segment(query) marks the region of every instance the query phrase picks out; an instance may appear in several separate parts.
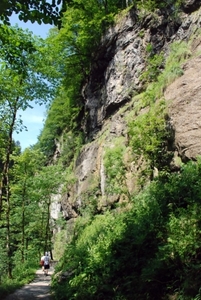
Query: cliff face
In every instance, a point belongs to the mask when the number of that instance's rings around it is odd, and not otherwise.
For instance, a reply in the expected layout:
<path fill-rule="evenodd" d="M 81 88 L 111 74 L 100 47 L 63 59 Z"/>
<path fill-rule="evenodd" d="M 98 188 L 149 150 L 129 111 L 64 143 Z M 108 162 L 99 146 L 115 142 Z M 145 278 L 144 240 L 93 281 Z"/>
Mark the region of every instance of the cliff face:
<path fill-rule="evenodd" d="M 147 57 L 146 48 L 148 44 L 153 45 L 153 50 L 155 53 L 159 52 L 165 47 L 172 37 L 179 30 L 179 22 L 168 20 L 166 13 L 155 16 L 150 15 L 138 16 L 136 10 L 131 10 L 126 16 L 122 16 L 115 27 L 111 27 L 102 39 L 101 45 L 95 58 L 90 77 L 83 91 L 86 103 L 85 107 L 89 114 L 88 121 L 85 125 L 89 137 L 95 136 L 97 132 L 101 130 L 104 125 L 105 120 L 115 113 L 118 109 L 131 100 L 133 93 L 139 93 L 142 89 L 142 83 L 139 79 L 145 67 L 146 55 Z"/>
<path fill-rule="evenodd" d="M 169 107 L 169 112 L 171 117 L 171 121 L 173 125 L 175 133 L 175 137 L 174 142 L 175 146 L 175 150 L 184 162 L 195 159 L 197 155 L 201 155 L 201 108 L 200 104 L 201 94 L 200 78 L 201 74 L 201 55 L 188 61 L 183 67 L 184 74 L 173 83 L 169 86 L 165 92 L 165 96 L 166 100 L 171 100 L 171 103 Z M 201 51 L 201 40 L 198 39 L 195 46 L 197 51 Z"/>
<path fill-rule="evenodd" d="M 56 200 L 61 202 L 61 207 L 64 217 L 68 220 L 76 217 L 80 206 L 92 206 L 96 210 L 103 210 L 107 206 L 111 206 L 116 202 L 126 201 L 130 194 L 137 189 L 136 179 L 144 160 L 140 160 L 136 163 L 128 146 L 128 129 L 126 119 L 128 114 L 132 114 L 133 106 L 132 97 L 143 90 L 143 83 L 140 77 L 146 66 L 147 46 L 152 44 L 152 52 L 157 53 L 164 52 L 167 57 L 170 45 L 175 41 L 189 41 L 194 35 L 194 40 L 192 44 L 191 53 L 195 53 L 201 49 L 201 39 L 198 34 L 201 21 L 201 1 L 186 1 L 182 11 L 177 18 L 171 19 L 168 12 L 158 12 L 152 15 L 143 14 L 139 15 L 134 9 L 125 15 L 120 16 L 116 26 L 111 27 L 103 37 L 99 50 L 95 56 L 90 75 L 83 89 L 83 95 L 85 102 L 85 118 L 83 122 L 83 129 L 86 135 L 86 142 L 77 160 L 75 167 L 75 181 L 67 186 L 68 193 L 62 195 Z M 173 164 L 176 165 L 176 157 L 184 162 L 190 159 L 196 159 L 196 156 L 201 154 L 201 110 L 200 106 L 201 92 L 200 82 L 201 74 L 201 57 L 192 55 L 192 59 L 183 65 L 183 75 L 171 84 L 164 92 L 164 96 L 167 102 L 169 119 L 174 135 L 174 139 L 171 146 L 174 156 Z M 126 170 L 124 183 L 128 190 L 128 194 L 106 193 L 107 181 L 107 175 L 105 169 L 104 157 L 106 150 L 114 148 L 117 142 L 124 146 L 123 159 Z"/>

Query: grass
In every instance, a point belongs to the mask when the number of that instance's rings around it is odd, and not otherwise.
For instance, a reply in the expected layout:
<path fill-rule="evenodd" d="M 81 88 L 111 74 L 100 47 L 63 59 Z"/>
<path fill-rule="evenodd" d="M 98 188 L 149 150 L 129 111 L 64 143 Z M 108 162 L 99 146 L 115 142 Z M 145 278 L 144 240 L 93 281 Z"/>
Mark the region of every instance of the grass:
<path fill-rule="evenodd" d="M 5 276 L 2 280 L 0 286 L 0 299 L 3 299 L 14 292 L 18 289 L 34 280 L 35 276 L 35 273 L 37 269 L 37 268 L 36 264 L 33 268 L 33 266 L 29 268 L 25 269 L 22 265 L 21 268 L 19 267 L 14 270 L 13 278 L 11 279 L 10 279 Z M 17 272 L 18 270 L 18 274 Z"/>

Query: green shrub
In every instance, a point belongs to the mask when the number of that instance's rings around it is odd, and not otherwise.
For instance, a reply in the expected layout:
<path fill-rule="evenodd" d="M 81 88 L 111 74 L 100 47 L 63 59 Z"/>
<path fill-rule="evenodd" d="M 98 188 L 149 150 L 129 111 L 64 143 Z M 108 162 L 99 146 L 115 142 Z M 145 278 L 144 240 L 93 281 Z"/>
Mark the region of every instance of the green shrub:
<path fill-rule="evenodd" d="M 140 77 L 140 81 L 141 80 L 147 84 L 151 82 L 152 82 L 156 81 L 158 76 L 161 72 L 163 68 L 164 60 L 164 53 L 156 54 L 154 55 L 150 52 L 152 52 L 152 46 L 151 46 L 147 48 L 147 51 L 150 53 L 147 58 L 146 65 L 147 65 L 146 69 L 142 74 Z"/>
<path fill-rule="evenodd" d="M 126 192 L 125 180 L 126 168 L 124 160 L 124 156 L 126 149 L 125 142 L 124 138 L 116 138 L 118 139 L 114 140 L 114 144 L 109 148 L 105 149 L 104 159 L 104 163 L 106 178 L 106 189 L 108 194 L 117 194 L 121 193 Z"/>
<path fill-rule="evenodd" d="M 138 159 L 142 155 L 150 164 L 151 168 L 155 167 L 161 169 L 168 165 L 171 159 L 171 154 L 167 153 L 167 148 L 168 138 L 172 135 L 168 130 L 166 123 L 166 106 L 164 101 L 161 102 L 152 107 L 146 112 L 138 117 L 133 121 L 129 122 L 129 141 L 135 155 Z"/>
<path fill-rule="evenodd" d="M 199 292 L 201 276 L 199 271 L 201 262 L 201 243 L 200 239 L 201 225 L 201 211 L 200 207 L 201 201 L 201 159 L 196 162 L 185 165 L 180 173 L 163 176 L 163 173 L 156 179 L 142 192 L 137 196 L 133 197 L 133 201 L 129 208 L 119 213 L 115 212 L 97 216 L 87 221 L 84 226 L 80 225 L 72 241 L 67 247 L 56 272 L 69 271 L 69 276 L 60 284 L 55 276 L 53 283 L 56 299 L 130 299 L 162 299 L 167 294 L 173 295 L 177 293 L 179 299 L 193 299 Z"/>

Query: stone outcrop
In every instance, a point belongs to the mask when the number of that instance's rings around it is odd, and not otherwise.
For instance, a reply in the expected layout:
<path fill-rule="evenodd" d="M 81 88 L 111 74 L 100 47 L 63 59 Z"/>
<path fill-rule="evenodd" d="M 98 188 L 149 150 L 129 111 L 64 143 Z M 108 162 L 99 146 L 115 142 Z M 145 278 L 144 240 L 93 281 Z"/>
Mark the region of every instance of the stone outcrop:
<path fill-rule="evenodd" d="M 191 160 L 196 159 L 197 155 L 201 155 L 201 107 L 200 103 L 201 99 L 201 55 L 197 57 L 190 60 L 183 65 L 184 74 L 176 80 L 169 86 L 165 92 L 165 98 L 170 101 L 169 109 L 169 113 L 171 118 L 171 122 L 174 129 L 175 135 L 175 141 L 174 139 L 175 149 L 183 161 Z M 201 44 L 199 44 L 197 50 L 201 51 Z"/>
<path fill-rule="evenodd" d="M 176 34 L 180 24 L 178 21 L 168 20 L 166 13 L 157 15 L 156 21 L 152 15 L 146 15 L 139 17 L 136 11 L 133 9 L 117 23 L 117 25 L 109 29 L 102 39 L 100 47 L 94 59 L 89 79 L 83 90 L 83 94 L 85 99 L 85 108 L 89 116 L 85 124 L 86 132 L 89 139 L 93 138 L 102 128 L 106 119 L 115 113 L 119 108 L 123 106 L 131 100 L 133 94 L 139 93 L 143 87 L 143 82 L 139 79 L 146 66 L 146 61 L 147 53 L 146 49 L 148 45 L 152 44 L 154 53 L 160 52 L 170 40 L 173 35 Z"/>
<path fill-rule="evenodd" d="M 140 93 L 143 89 L 143 82 L 139 79 L 146 66 L 147 46 L 151 44 L 153 53 L 159 53 L 163 50 L 167 56 L 172 42 L 180 40 L 188 41 L 199 30 L 201 22 L 201 1 L 189 1 L 183 5 L 183 10 L 176 19 L 170 18 L 168 12 L 159 11 L 153 15 L 140 15 L 133 9 L 125 16 L 120 16 L 116 26 L 111 27 L 103 37 L 99 50 L 95 56 L 90 75 L 83 89 L 83 95 L 85 102 L 85 119 L 83 127 L 86 134 L 86 144 L 83 148 L 77 160 L 75 168 L 75 182 L 68 187 L 68 193 L 61 196 L 61 208 L 66 219 L 76 218 L 80 206 L 91 205 L 90 195 L 97 204 L 98 209 L 102 209 L 106 206 L 111 206 L 116 202 L 124 201 L 125 195 L 113 195 L 107 196 L 105 192 L 106 182 L 106 176 L 104 168 L 104 159 L 105 151 L 113 147 L 116 139 L 121 138 L 124 145 L 128 145 L 128 141 L 126 117 L 133 109 L 131 100 L 133 95 Z M 200 78 L 201 72 L 201 56 L 196 56 L 183 65 L 184 74 L 169 86 L 163 95 L 168 102 L 170 122 L 175 134 L 172 148 L 175 153 L 175 157 L 179 157 L 184 162 L 190 159 L 194 159 L 201 154 L 201 110 L 200 106 L 201 92 Z M 136 189 L 135 179 L 144 161 L 134 162 L 128 146 L 123 159 L 126 166 L 126 184 L 130 194 Z M 192 46 L 192 54 L 200 49 L 200 38 L 196 37 Z"/>

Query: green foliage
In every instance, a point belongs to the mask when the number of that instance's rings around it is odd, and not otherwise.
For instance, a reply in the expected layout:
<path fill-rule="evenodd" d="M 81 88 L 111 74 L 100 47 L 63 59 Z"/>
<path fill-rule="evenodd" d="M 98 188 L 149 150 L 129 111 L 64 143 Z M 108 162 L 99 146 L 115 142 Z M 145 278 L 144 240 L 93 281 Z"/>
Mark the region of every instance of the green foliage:
<path fill-rule="evenodd" d="M 132 148 L 135 155 L 137 155 L 137 158 L 142 155 L 150 164 L 152 168 L 156 167 L 160 169 L 168 165 L 168 163 L 171 158 L 167 152 L 167 143 L 170 133 L 167 128 L 165 116 L 166 116 L 166 106 L 164 101 L 162 101 L 157 104 L 149 109 L 148 111 L 143 114 L 138 116 L 134 121 L 130 122 L 129 127 L 130 144 Z"/>
<path fill-rule="evenodd" d="M 4 25 L 0 25 L 0 43 L 1 47 L 0 54 L 1 63 L 0 64 L 1 74 L 0 78 L 1 100 L 0 116 L 1 128 L 8 144 L 10 140 L 7 136 L 11 135 L 11 142 L 12 144 L 12 135 L 14 130 L 18 132 L 24 129 L 23 123 L 21 117 L 17 113 L 20 109 L 25 110 L 31 107 L 31 102 L 33 101 L 40 104 L 45 103 L 50 100 L 53 94 L 52 86 L 49 80 L 47 83 L 48 75 L 43 66 L 41 54 L 39 50 L 40 41 L 33 38 L 30 32 L 21 29 L 17 27 L 8 27 Z"/>
<path fill-rule="evenodd" d="M 54 259 L 57 260 L 58 260 L 63 256 L 65 248 L 64 245 L 66 240 L 67 241 L 66 227 L 64 223 L 63 216 L 58 220 L 57 225 L 60 228 L 66 228 L 62 230 L 61 230 L 54 235 Z"/>
<path fill-rule="evenodd" d="M 54 166 L 44 167 L 44 163 L 45 159 L 41 152 L 29 149 L 27 149 L 19 156 L 11 155 L 12 162 L 15 162 L 10 171 L 10 180 L 9 185 L 10 189 L 9 206 L 9 216 L 6 209 L 3 210 L 0 225 L 0 233 L 2 249 L 1 253 L 0 266 L 3 275 L 7 278 L 7 273 L 12 274 L 13 283 L 18 281 L 22 284 L 33 278 L 34 270 L 38 267 L 38 263 L 41 254 L 47 249 L 51 249 L 51 236 L 52 228 L 50 222 L 50 213 L 51 195 L 57 192 L 58 186 L 62 180 L 62 172 L 61 168 Z M 9 240 L 10 252 L 6 251 L 8 243 L 8 233 L 9 235 Z M 30 274 L 30 267 L 32 270 Z M 18 270 L 20 267 L 21 271 Z"/>
<path fill-rule="evenodd" d="M 177 78 L 183 74 L 182 64 L 191 56 L 190 43 L 182 42 L 174 42 L 170 48 L 170 52 L 165 62 L 162 64 L 163 58 L 163 54 L 151 56 L 153 55 L 148 56 L 148 60 L 154 61 L 147 65 L 147 70 L 142 74 L 141 79 L 147 81 L 147 87 L 145 91 L 141 94 L 134 97 L 136 114 L 142 108 L 147 106 L 152 105 L 157 101 L 155 100 L 162 98 L 165 89 L 169 85 Z M 149 43 L 147 51 L 151 54 L 153 49 Z M 157 67 L 164 65 L 161 69 Z"/>
<path fill-rule="evenodd" d="M 32 261 L 31 253 L 33 254 L 31 249 L 35 248 L 34 258 L 40 247 L 38 247 L 39 243 L 40 243 L 38 231 L 40 232 L 35 224 L 40 218 L 41 211 L 37 203 L 31 200 L 31 192 L 33 180 L 32 180 L 36 170 L 36 163 L 39 163 L 39 159 L 41 159 L 41 154 L 32 152 L 27 149 L 21 156 L 15 157 L 13 153 L 11 157 L 15 163 L 10 172 L 10 184 L 9 213 L 5 210 L 3 211 L 0 225 L 1 227 L 1 242 L 4 249 L 8 248 L 8 234 L 9 236 L 9 243 L 10 249 L 9 253 L 4 250 L 4 252 L 2 256 L 3 260 L 0 261 L 0 265 L 6 273 L 11 273 L 14 277 L 16 276 L 14 272 L 16 265 L 21 263 L 22 265 Z M 29 276 L 25 274 L 24 278 L 27 279 Z M 19 278 L 15 280 L 22 281 L 23 280 Z M 25 268 L 28 270 L 27 265 Z M 18 256 L 16 261 L 16 255 Z M 22 273 L 18 273 L 22 276 Z M 8 223 L 9 225 L 9 231 L 8 228 Z M 33 277 L 33 272 L 31 276 Z"/>
<path fill-rule="evenodd" d="M 20 251 L 16 251 L 15 255 L 14 255 L 13 259 L 15 266 L 13 272 L 13 279 L 17 282 L 21 282 L 19 283 L 24 284 L 29 281 L 29 282 L 35 278 L 35 271 L 38 266 L 38 262 L 37 257 L 38 259 L 38 254 L 36 249 L 33 248 L 26 252 L 27 259 L 23 264 L 21 260 L 21 255 Z"/>
<path fill-rule="evenodd" d="M 8 277 L 12 278 L 13 263 L 12 259 L 16 249 L 20 248 L 22 261 L 23 263 L 25 259 L 25 243 L 28 249 L 27 235 L 24 230 L 27 225 L 27 211 L 32 208 L 36 210 L 36 205 L 30 202 L 28 188 L 28 176 L 33 176 L 33 168 L 26 162 L 28 155 L 19 163 L 22 174 L 20 180 L 18 170 L 13 167 L 17 160 L 15 154 L 19 155 L 19 148 L 13 141 L 13 135 L 14 131 L 18 132 L 23 130 L 23 123 L 19 111 L 31 107 L 31 102 L 34 101 L 41 104 L 51 99 L 52 91 L 52 86 L 47 81 L 48 77 L 41 59 L 41 55 L 38 49 L 40 41 L 33 38 L 30 32 L 21 29 L 17 27 L 8 28 L 6 25 L 0 25 L 0 68 L 1 72 L 0 77 L 0 82 L 1 98 L 0 102 L 1 144 L 2 164 L 1 168 L 0 189 L 0 229 L 3 229 L 1 233 L 3 246 L 6 250 L 6 260 L 2 264 L 8 273 Z M 25 206 L 30 204 L 27 210 Z M 33 238 L 28 241 L 36 238 L 33 233 Z M 21 228 L 17 230 L 14 228 Z"/>
<path fill-rule="evenodd" d="M 32 281 L 35 277 L 35 272 L 38 267 L 38 255 L 37 251 L 34 251 L 33 248 L 29 249 L 26 253 L 27 260 L 23 262 L 22 263 L 21 256 L 21 252 L 19 249 L 12 258 L 13 262 L 13 275 L 12 279 L 8 278 L 7 273 L 7 263 L 2 269 L 2 252 L 1 255 L 1 259 L 0 263 L 1 269 L 0 283 L 1 281 L 0 288 L 0 297 L 4 299 L 6 295 L 10 294 L 24 285 Z M 5 255 L 4 257 L 5 261 L 7 259 Z"/>
<path fill-rule="evenodd" d="M 124 138 L 119 138 L 114 141 L 114 145 L 113 145 L 109 148 L 105 149 L 104 160 L 105 174 L 107 174 L 106 181 L 106 189 L 108 194 L 110 194 L 126 192 L 125 189 L 124 183 L 126 178 L 125 177 L 126 171 L 125 164 L 124 160 L 123 160 L 126 149 Z"/>
<path fill-rule="evenodd" d="M 79 214 L 85 219 L 93 219 L 94 216 L 99 213 L 98 207 L 99 201 L 100 192 L 99 191 L 98 181 L 96 179 L 94 177 L 89 185 L 89 189 L 85 192 L 87 193 L 82 194 L 82 205 L 79 209 Z"/>
<path fill-rule="evenodd" d="M 80 231 L 78 238 L 76 242 L 76 248 L 72 246 L 66 249 L 65 257 L 65 261 L 62 262 L 64 268 L 72 271 L 76 268 L 84 271 L 72 277 L 67 287 L 63 290 L 59 288 L 58 292 L 59 292 L 58 299 L 62 299 L 62 295 L 65 297 L 74 297 L 71 294 L 71 288 L 76 299 L 86 298 L 89 299 L 94 299 L 96 296 L 96 284 L 98 279 L 104 288 L 107 282 L 107 277 L 106 273 L 107 267 L 107 262 L 106 258 L 110 252 L 109 250 L 111 246 L 112 239 L 111 238 L 111 232 L 113 228 L 114 224 L 115 217 L 108 213 L 107 218 L 104 216 L 97 216 L 92 223 Z M 82 261 L 80 261 L 80 257 L 84 257 Z M 105 269 L 105 272 L 102 271 Z M 104 282 L 101 280 L 104 279 Z M 106 237 L 110 236 L 110 238 Z M 104 278 L 106 274 L 106 278 Z"/>
<path fill-rule="evenodd" d="M 73 136 L 77 135 L 77 131 L 81 126 L 82 115 L 84 114 L 83 106 L 84 102 L 83 100 L 82 89 L 90 70 L 91 62 L 98 47 L 103 32 L 114 20 L 114 15 L 127 4 L 122 1 L 99 1 L 95 0 L 89 1 L 77 1 L 73 0 L 68 3 L 67 11 L 63 14 L 62 27 L 59 31 L 55 29 L 51 31 L 50 35 L 46 41 L 46 45 L 42 49 L 51 64 L 50 69 L 53 64 L 56 78 L 60 78 L 60 85 L 57 91 L 57 96 L 54 100 L 49 109 L 44 127 L 39 138 L 39 143 L 38 147 L 42 149 L 47 156 L 51 156 L 55 149 L 55 144 L 54 139 L 58 137 L 63 131 L 68 132 L 72 132 Z"/>
<path fill-rule="evenodd" d="M 182 75 L 183 75 L 182 65 L 191 55 L 190 46 L 188 43 L 184 42 L 174 42 L 170 47 L 170 52 L 166 61 L 164 70 L 158 77 L 158 84 L 160 87 L 160 91 L 164 91 L 167 86 L 173 82 L 176 78 L 181 76 Z"/>
<path fill-rule="evenodd" d="M 148 44 L 148 48 L 147 50 L 150 54 L 147 59 L 147 63 L 148 62 L 146 71 L 141 75 L 141 79 L 145 81 L 147 86 L 148 82 L 149 84 L 146 90 L 142 95 L 142 101 L 141 105 L 144 107 L 151 104 L 155 103 L 156 99 L 160 99 L 161 98 L 166 87 L 183 74 L 182 64 L 190 57 L 191 53 L 189 44 L 184 42 L 174 42 L 170 47 L 170 52 L 165 62 L 163 54 L 152 55 L 152 46 Z"/>
<path fill-rule="evenodd" d="M 82 132 L 76 132 L 76 119 L 79 109 L 76 105 L 72 103 L 72 99 L 64 91 L 56 97 L 50 106 L 48 110 L 47 117 L 45 122 L 44 127 L 38 139 L 38 146 L 48 158 L 52 156 L 55 150 L 56 142 L 60 141 L 62 145 L 62 158 L 63 164 L 68 165 L 71 161 L 78 150 L 82 141 Z M 63 133 L 62 139 L 61 141 L 60 137 Z"/>
<path fill-rule="evenodd" d="M 83 134 L 84 133 L 75 131 L 73 132 L 69 131 L 69 132 L 63 135 L 63 138 L 62 143 L 63 147 L 61 157 L 60 159 L 63 165 L 70 166 L 74 163 L 77 158 L 78 155 L 83 144 Z"/>
<path fill-rule="evenodd" d="M 171 45 L 169 55 L 166 60 L 163 72 L 159 74 L 158 67 L 162 62 L 164 56 L 160 55 L 151 56 L 147 59 L 154 62 L 149 65 L 147 71 L 141 76 L 150 81 L 155 81 L 148 85 L 146 91 L 134 99 L 138 103 L 135 108 L 139 107 L 138 110 L 142 107 L 150 107 L 145 113 L 137 115 L 137 111 L 135 119 L 129 122 L 129 128 L 130 144 L 137 159 L 142 155 L 149 164 L 151 168 L 156 167 L 159 169 L 167 169 L 172 157 L 172 153 L 169 151 L 168 146 L 171 141 L 172 133 L 168 128 L 168 117 L 166 113 L 166 104 L 164 100 L 157 102 L 155 101 L 162 97 L 164 89 L 170 84 L 179 76 L 183 75 L 183 71 L 181 67 L 183 62 L 189 58 L 191 54 L 189 45 L 184 42 L 176 42 Z M 147 50 L 151 54 L 153 49 L 150 44 Z M 149 173 L 149 166 L 146 172 Z"/>
<path fill-rule="evenodd" d="M 34 264 L 31 260 L 29 263 L 26 263 L 22 264 L 20 260 L 19 265 L 17 265 L 13 272 L 14 273 L 14 277 L 12 279 L 8 279 L 5 275 L 1 281 L 0 290 L 0 295 L 2 299 L 15 291 L 15 290 L 20 288 L 26 284 L 30 283 L 35 277 L 35 271 L 37 267 L 36 262 Z"/>
<path fill-rule="evenodd" d="M 180 174 L 162 175 L 153 181 L 140 195 L 133 197 L 133 202 L 126 211 L 120 213 L 108 212 L 103 215 L 99 215 L 92 219 L 88 220 L 85 224 L 81 223 L 75 232 L 74 239 L 67 246 L 64 254 L 57 268 L 57 272 L 63 271 L 69 274 L 64 281 L 58 282 L 56 273 L 53 283 L 56 299 L 132 299 L 161 299 L 168 294 L 178 294 L 178 299 L 193 299 L 198 295 L 201 277 L 199 271 L 201 260 L 200 254 L 201 244 L 200 240 L 201 220 L 200 200 L 201 196 L 201 159 L 196 162 L 191 162 L 184 166 Z"/>
<path fill-rule="evenodd" d="M 146 63 L 147 67 L 140 77 L 140 81 L 141 80 L 147 84 L 157 80 L 158 75 L 160 74 L 163 67 L 164 61 L 164 53 L 157 54 L 153 55 L 152 52 L 152 48 L 150 44 L 150 46 L 151 48 L 147 48 L 147 52 L 150 52 L 150 55 L 148 55 Z"/>
<path fill-rule="evenodd" d="M 36 20 L 40 25 L 43 21 L 43 23 L 48 24 L 46 23 L 58 25 L 60 24 L 59 19 L 61 16 L 60 7 L 61 1 L 59 0 L 53 0 L 51 4 L 50 1 L 35 0 L 29 1 L 29 0 L 25 2 L 22 0 L 12 0 L 8 1 L 6 0 L 2 0 L 1 2 L 0 13 L 0 18 L 5 24 L 9 24 L 9 18 L 12 14 L 14 11 L 14 13 L 19 14 L 19 19 L 25 21 L 23 22 L 31 21 L 33 24 Z"/>
<path fill-rule="evenodd" d="M 145 2 L 146 1 L 138 1 L 138 0 L 134 2 L 136 3 L 138 8 L 141 9 L 146 9 L 148 11 L 154 11 L 156 9 L 169 9 L 171 8 L 173 12 L 177 11 L 181 6 L 181 4 L 185 1 L 183 0 L 175 0 L 165 1 L 153 0 L 149 0 Z"/>

